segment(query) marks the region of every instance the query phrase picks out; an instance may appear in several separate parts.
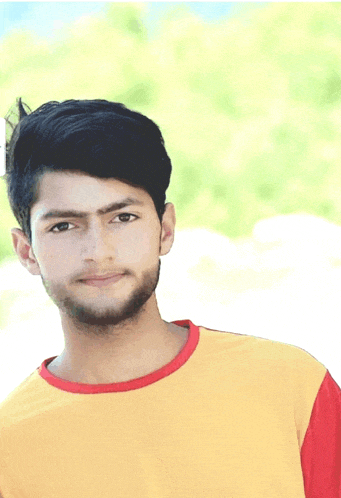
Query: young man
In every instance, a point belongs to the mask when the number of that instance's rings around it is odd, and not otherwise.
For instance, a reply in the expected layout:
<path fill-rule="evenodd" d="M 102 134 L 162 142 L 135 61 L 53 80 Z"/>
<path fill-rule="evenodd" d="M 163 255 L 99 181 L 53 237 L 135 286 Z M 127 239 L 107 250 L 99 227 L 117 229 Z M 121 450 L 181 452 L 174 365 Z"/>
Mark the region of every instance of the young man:
<path fill-rule="evenodd" d="M 196 325 L 188 319 L 169 323 L 161 319 L 155 295 L 160 273 L 161 258 L 171 250 L 176 222 L 174 204 L 164 202 L 171 174 L 171 165 L 159 128 L 150 119 L 119 104 L 102 100 L 49 102 L 28 115 L 19 99 L 20 121 L 13 133 L 8 149 L 8 169 L 6 177 L 10 205 L 21 227 L 12 229 L 13 245 L 20 261 L 31 274 L 40 276 L 47 293 L 59 308 L 66 345 L 61 355 L 47 359 L 0 404 L 0 492 L 2 497 L 64 498 L 136 498 L 341 498 L 341 391 L 326 368 L 308 353 L 297 347 L 251 336 L 218 331 Z"/>

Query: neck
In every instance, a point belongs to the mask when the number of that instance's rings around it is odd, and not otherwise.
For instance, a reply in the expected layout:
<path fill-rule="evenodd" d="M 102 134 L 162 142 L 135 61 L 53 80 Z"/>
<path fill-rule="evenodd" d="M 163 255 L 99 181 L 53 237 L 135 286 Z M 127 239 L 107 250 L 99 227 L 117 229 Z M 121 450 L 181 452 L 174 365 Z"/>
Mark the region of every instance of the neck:
<path fill-rule="evenodd" d="M 126 330 L 124 335 L 104 340 L 100 337 L 99 340 L 83 341 L 84 337 L 78 337 L 80 341 L 77 347 L 69 341 L 70 347 L 64 349 L 63 353 L 48 365 L 48 370 L 59 378 L 73 382 L 93 384 L 104 384 L 127 381 L 147 375 L 169 363 L 177 356 L 187 341 L 188 335 L 188 329 L 161 320 L 160 328 L 152 327 L 150 321 L 148 327 L 144 331 L 140 329 Z"/>

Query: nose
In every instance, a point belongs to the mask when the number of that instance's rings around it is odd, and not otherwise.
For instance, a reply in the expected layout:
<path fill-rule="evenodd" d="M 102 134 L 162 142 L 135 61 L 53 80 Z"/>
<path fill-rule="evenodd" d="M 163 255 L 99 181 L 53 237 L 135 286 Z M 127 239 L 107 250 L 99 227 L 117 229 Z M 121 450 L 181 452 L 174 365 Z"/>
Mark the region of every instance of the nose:
<path fill-rule="evenodd" d="M 84 240 L 82 240 L 82 256 L 88 259 L 99 261 L 104 259 L 108 257 L 112 258 L 114 253 L 115 247 L 115 238 L 114 231 L 110 229 L 108 225 L 99 222 L 97 223 L 92 223 L 84 233 Z"/>

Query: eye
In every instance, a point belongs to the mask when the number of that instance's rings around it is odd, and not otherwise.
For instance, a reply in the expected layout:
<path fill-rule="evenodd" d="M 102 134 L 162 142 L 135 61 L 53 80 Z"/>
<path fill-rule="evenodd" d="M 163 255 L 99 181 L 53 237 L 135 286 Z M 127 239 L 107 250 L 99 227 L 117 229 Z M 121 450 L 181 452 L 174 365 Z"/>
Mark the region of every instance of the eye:
<path fill-rule="evenodd" d="M 54 233 L 59 233 L 59 229 L 58 232 L 55 231 L 54 228 L 59 227 L 64 225 L 68 225 L 71 223 L 67 222 L 61 222 L 57 224 L 52 227 L 49 231 L 50 232 Z M 66 230 L 61 230 L 64 231 Z"/>
<path fill-rule="evenodd" d="M 139 217 L 135 215 L 130 213 L 122 213 L 120 214 L 115 217 L 126 216 L 135 216 L 133 217 L 137 218 Z M 124 223 L 128 223 L 128 221 L 123 221 L 125 222 L 121 222 Z"/>
<path fill-rule="evenodd" d="M 69 225 L 72 223 L 68 222 L 61 222 L 50 228 L 49 232 L 54 233 L 59 233 L 67 231 L 70 231 L 68 230 L 61 230 L 55 231 L 54 229 L 61 226 L 65 225 Z M 135 219 L 139 218 L 138 216 L 130 213 L 121 213 L 114 218 L 114 219 L 118 217 L 127 216 L 131 217 L 132 216 L 136 217 L 135 218 Z M 125 224 L 130 222 L 128 221 L 124 221 L 120 223 L 118 224 Z"/>

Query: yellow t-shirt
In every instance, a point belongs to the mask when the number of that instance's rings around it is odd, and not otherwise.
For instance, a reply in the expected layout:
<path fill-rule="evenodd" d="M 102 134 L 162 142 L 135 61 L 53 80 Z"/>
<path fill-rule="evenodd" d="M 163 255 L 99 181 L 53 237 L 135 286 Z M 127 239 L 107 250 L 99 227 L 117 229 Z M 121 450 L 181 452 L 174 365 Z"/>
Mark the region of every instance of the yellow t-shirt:
<path fill-rule="evenodd" d="M 341 391 L 324 366 L 308 353 L 298 347 L 252 336 L 218 331 L 195 325 L 188 319 L 171 322 L 189 329 L 188 341 L 178 355 L 168 364 L 151 374 L 127 382 L 91 385 L 65 381 L 53 375 L 45 366 L 56 357 L 48 359 L 0 403 L 0 492 L 4 498 L 321 498 L 341 498 Z"/>

